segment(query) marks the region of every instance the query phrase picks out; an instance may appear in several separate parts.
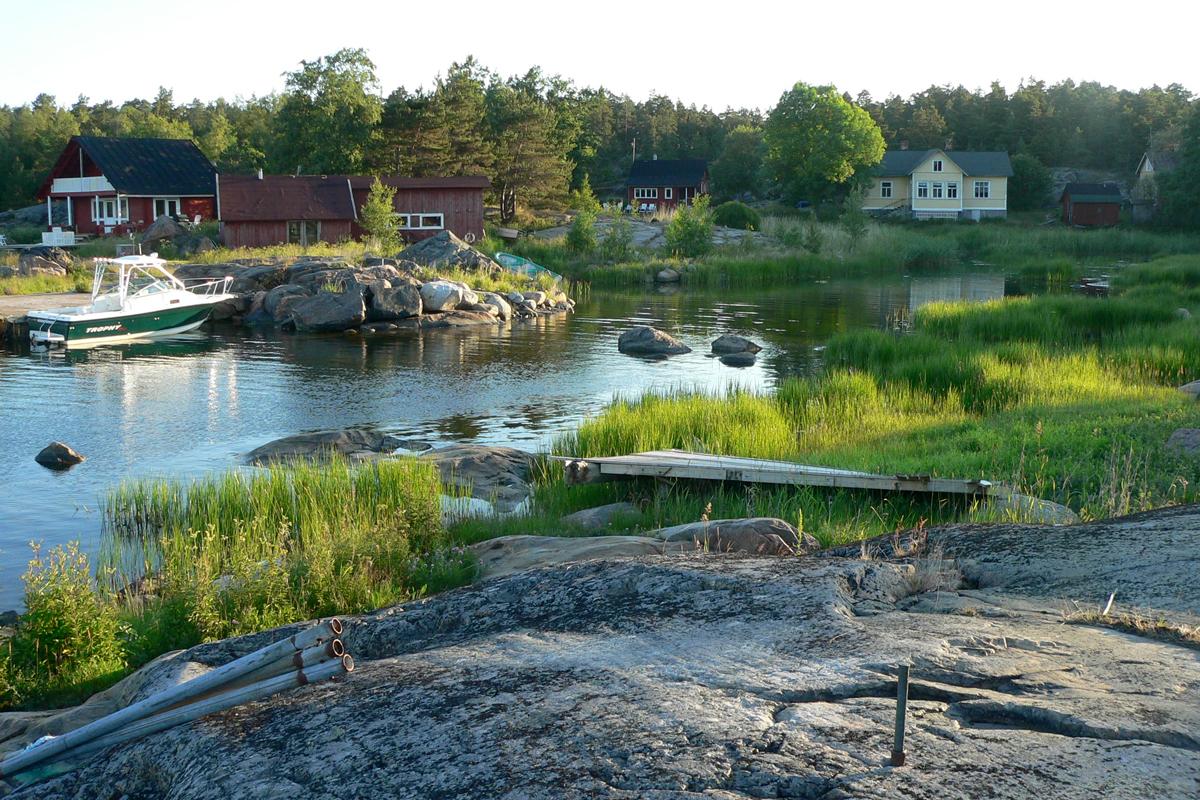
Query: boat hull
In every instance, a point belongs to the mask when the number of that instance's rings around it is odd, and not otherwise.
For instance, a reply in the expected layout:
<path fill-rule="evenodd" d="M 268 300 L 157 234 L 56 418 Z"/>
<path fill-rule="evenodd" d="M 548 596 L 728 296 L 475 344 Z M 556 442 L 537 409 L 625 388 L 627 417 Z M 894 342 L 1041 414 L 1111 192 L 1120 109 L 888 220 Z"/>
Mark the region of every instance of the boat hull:
<path fill-rule="evenodd" d="M 110 316 L 77 320 L 43 317 L 34 312 L 28 315 L 31 337 L 49 342 L 60 342 L 69 348 L 83 348 L 174 335 L 195 329 L 207 320 L 212 310 L 211 304 L 183 306 L 140 313 L 116 313 Z"/>

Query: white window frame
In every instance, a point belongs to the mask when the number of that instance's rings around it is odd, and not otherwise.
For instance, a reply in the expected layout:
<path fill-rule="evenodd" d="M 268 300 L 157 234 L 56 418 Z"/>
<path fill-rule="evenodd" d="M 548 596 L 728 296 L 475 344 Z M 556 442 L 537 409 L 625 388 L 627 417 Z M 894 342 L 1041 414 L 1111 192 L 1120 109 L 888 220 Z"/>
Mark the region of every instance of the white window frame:
<path fill-rule="evenodd" d="M 667 187 L 664 188 L 663 199 L 668 200 L 673 199 L 673 188 Z"/>
<path fill-rule="evenodd" d="M 105 197 L 92 197 L 92 219 L 94 223 L 112 225 L 127 222 L 129 218 L 128 205 L 128 198 L 123 196 Z M 107 204 L 111 204 L 114 215 L 105 215 L 101 213 Z"/>
<path fill-rule="evenodd" d="M 933 182 L 931 185 L 931 199 L 944 199 L 944 184 L 941 182 Z"/>
<path fill-rule="evenodd" d="M 152 197 L 152 204 L 153 220 L 165 215 L 179 218 L 182 214 L 182 205 L 179 197 L 164 197 Z M 162 204 L 163 210 L 160 214 L 159 209 L 160 202 Z M 174 206 L 174 214 L 169 210 Z"/>
<path fill-rule="evenodd" d="M 443 212 L 397 212 L 395 214 L 400 230 L 443 230 L 445 226 Z M 430 221 L 436 219 L 435 223 Z"/>
<path fill-rule="evenodd" d="M 658 188 L 641 187 L 634 189 L 634 198 L 639 200 L 658 199 Z"/>
<path fill-rule="evenodd" d="M 301 246 L 306 247 L 314 245 L 321 240 L 321 222 L 318 220 L 288 220 L 285 224 L 286 228 L 285 235 L 286 242 L 289 244 L 298 244 Z M 291 225 L 298 225 L 298 241 L 293 242 L 291 235 Z M 309 230 L 309 225 L 315 225 L 315 238 L 310 241 L 307 234 Z"/>
<path fill-rule="evenodd" d="M 959 196 L 958 191 L 958 182 L 947 182 L 946 187 L 946 199 L 958 199 Z"/>
<path fill-rule="evenodd" d="M 943 160 L 941 159 L 935 159 L 932 163 L 932 172 L 942 172 L 944 167 Z"/>
<path fill-rule="evenodd" d="M 929 199 L 929 183 L 924 181 L 919 181 L 916 185 L 916 197 L 919 199 Z"/>
<path fill-rule="evenodd" d="M 991 181 L 986 181 L 976 180 L 974 183 L 974 199 L 990 199 L 990 189 Z"/>
<path fill-rule="evenodd" d="M 890 199 L 893 195 L 893 185 L 892 181 L 881 181 L 880 186 L 880 197 L 884 199 Z"/>

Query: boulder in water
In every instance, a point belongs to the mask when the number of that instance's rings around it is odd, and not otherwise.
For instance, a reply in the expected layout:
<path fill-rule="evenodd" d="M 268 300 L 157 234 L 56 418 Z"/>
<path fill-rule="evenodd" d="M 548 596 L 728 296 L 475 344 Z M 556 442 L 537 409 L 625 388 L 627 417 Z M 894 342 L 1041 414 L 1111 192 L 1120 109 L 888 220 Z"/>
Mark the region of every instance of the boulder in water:
<path fill-rule="evenodd" d="M 35 460 L 44 467 L 57 471 L 62 471 L 84 461 L 85 457 L 66 444 L 61 442 L 55 441 L 46 446 L 35 456 Z"/>
<path fill-rule="evenodd" d="M 343 331 L 350 328 L 356 328 L 365 321 L 365 306 L 362 289 L 353 286 L 345 291 L 336 293 L 323 291 L 311 297 L 305 297 L 287 308 L 291 319 L 298 331 L 309 332 L 322 332 Z"/>
<path fill-rule="evenodd" d="M 689 353 L 691 349 L 675 338 L 664 332 L 649 326 L 639 325 L 628 329 L 619 336 L 618 343 L 619 351 L 626 354 L 659 357 Z"/>

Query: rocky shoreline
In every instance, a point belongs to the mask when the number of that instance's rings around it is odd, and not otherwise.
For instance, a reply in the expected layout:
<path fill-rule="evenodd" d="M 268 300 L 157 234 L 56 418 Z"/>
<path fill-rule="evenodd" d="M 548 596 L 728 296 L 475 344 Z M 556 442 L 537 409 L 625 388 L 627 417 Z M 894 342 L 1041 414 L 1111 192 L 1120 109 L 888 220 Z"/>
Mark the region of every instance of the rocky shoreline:
<path fill-rule="evenodd" d="M 955 525 L 917 531 L 799 557 L 783 558 L 700 552 L 599 558 L 517 571 L 458 590 L 347 620 L 344 639 L 359 668 L 341 681 L 297 689 L 114 749 L 62 776 L 15 792 L 12 797 L 140 797 L 230 800 L 276 797 L 366 797 L 693 798 L 810 797 L 1192 798 L 1200 785 L 1200 669 L 1194 644 L 1119 622 L 1140 616 L 1181 632 L 1200 621 L 1200 599 L 1191 569 L 1200 536 L 1200 506 L 1187 506 L 1077 526 Z M 64 712 L 0 715 L 0 748 L 7 750 L 43 733 L 56 732 L 276 640 L 299 625 L 167 654 L 84 706 Z M 906 766 L 889 766 L 898 664 L 911 665 Z M 1111 623 L 1098 613 L 1115 592 Z"/>

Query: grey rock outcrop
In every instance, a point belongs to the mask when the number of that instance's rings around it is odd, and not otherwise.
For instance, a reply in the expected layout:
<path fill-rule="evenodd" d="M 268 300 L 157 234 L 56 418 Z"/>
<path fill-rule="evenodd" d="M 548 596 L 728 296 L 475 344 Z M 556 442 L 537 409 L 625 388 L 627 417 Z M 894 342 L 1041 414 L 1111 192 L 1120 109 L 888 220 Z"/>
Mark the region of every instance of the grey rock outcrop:
<path fill-rule="evenodd" d="M 621 334 L 618 339 L 618 348 L 620 352 L 631 355 L 659 357 L 689 353 L 691 349 L 669 334 L 648 326 L 640 325 L 632 327 Z"/>
<path fill-rule="evenodd" d="M 363 293 L 360 288 L 354 287 L 338 293 L 322 291 L 311 297 L 304 298 L 287 307 L 291 319 L 298 331 L 309 332 L 330 332 L 356 328 L 365 321 L 365 306 Z"/>
<path fill-rule="evenodd" d="M 499 511 L 510 511 L 526 500 L 532 491 L 529 482 L 534 458 L 531 454 L 513 448 L 476 445 L 454 445 L 435 449 L 420 457 L 437 465 L 443 482 L 466 491 L 473 497 L 492 502 Z"/>
<path fill-rule="evenodd" d="M 476 556 L 481 577 L 498 577 L 529 569 L 540 568 L 564 563 L 647 555 L 660 555 L 667 551 L 669 545 L 655 538 L 639 536 L 558 537 L 550 536 L 513 535 L 494 538 L 471 546 L 471 552 Z"/>
<path fill-rule="evenodd" d="M 1184 455 L 1194 457 L 1200 454 L 1200 428 L 1181 428 L 1174 430 L 1166 442 L 1166 448 L 1170 451 Z"/>
<path fill-rule="evenodd" d="M 386 288 L 373 289 L 369 317 L 376 321 L 388 321 L 422 316 L 423 308 L 420 286 L 405 282 L 399 284 Z"/>
<path fill-rule="evenodd" d="M 84 461 L 85 457 L 63 442 L 54 441 L 44 448 L 34 457 L 37 463 L 51 470 L 60 471 L 66 470 L 75 465 Z"/>
<path fill-rule="evenodd" d="M 810 534 L 798 532 L 795 527 L 783 520 L 765 517 L 716 520 L 688 523 L 652 531 L 647 534 L 668 542 L 692 541 L 709 550 L 717 552 L 738 552 L 762 555 L 787 555 L 795 552 L 806 553 L 818 550 L 820 545 Z"/>
<path fill-rule="evenodd" d="M 23 250 L 18 259 L 17 269 L 19 274 L 27 276 L 65 276 L 73 265 L 73 260 L 70 254 L 62 248 L 50 246 L 37 246 Z"/>
<path fill-rule="evenodd" d="M 399 260 L 412 262 L 423 267 L 447 267 L 474 270 L 499 271 L 501 267 L 494 261 L 459 238 L 449 231 L 442 231 L 435 235 L 410 245 L 397 256 Z"/>
<path fill-rule="evenodd" d="M 635 517 L 640 513 L 637 506 L 629 502 L 618 502 L 581 510 L 565 516 L 561 519 L 566 524 L 594 530 L 607 529 L 615 519 L 622 517 Z"/>
<path fill-rule="evenodd" d="M 656 272 L 654 279 L 656 283 L 679 283 L 681 279 L 681 273 L 673 268 L 666 267 Z"/>
<path fill-rule="evenodd" d="M 352 428 L 348 429 L 313 432 L 290 436 L 269 442 L 251 451 L 246 457 L 247 463 L 257 466 L 264 466 L 273 462 L 304 461 L 319 461 L 328 459 L 333 456 L 358 457 L 390 453 L 406 444 L 403 440 L 368 429 Z"/>
<path fill-rule="evenodd" d="M 808 558 L 765 558 L 705 553 L 613 558 L 520 572 L 346 621 L 345 641 L 359 668 L 340 682 L 307 686 L 101 753 L 69 774 L 17 791 L 12 799 L 117 797 L 204 800 L 255 800 L 278 797 L 621 798 L 742 800 L 750 797 L 873 798 L 1194 799 L 1200 774 L 1200 663 L 1194 649 L 1153 635 L 1065 617 L 1059 608 L 1100 608 L 1115 590 L 1119 608 L 1142 608 L 1167 625 L 1200 620 L 1193 556 L 1200 545 L 1200 510 L 1193 506 L 1076 527 L 956 526 L 893 536 Z M 292 627 L 166 655 L 109 691 L 127 702 L 296 631 Z M 895 711 L 895 665 L 911 664 L 906 768 L 887 766 Z M 943 557 L 957 559 L 967 580 L 921 591 L 929 558 L 913 546 L 937 547 Z M 56 716 L 14 719 L 0 736 L 7 751 L 56 728 Z M 71 711 L 75 725 L 87 718 L 86 705 Z"/>
<path fill-rule="evenodd" d="M 282 320 L 280 308 L 285 298 L 294 297 L 307 297 L 311 294 L 305 287 L 295 284 L 282 284 L 273 288 L 267 292 L 263 301 L 263 308 L 266 313 L 276 320 Z"/>
<path fill-rule="evenodd" d="M 436 280 L 423 283 L 420 288 L 420 294 L 424 309 L 431 313 L 446 311 L 457 309 L 464 299 L 462 289 L 458 284 L 442 280 Z"/>
<path fill-rule="evenodd" d="M 1179 391 L 1195 399 L 1200 399 L 1200 380 L 1195 380 L 1178 387 L 1178 391 Z"/>
<path fill-rule="evenodd" d="M 158 217 L 146 227 L 142 233 L 141 238 L 143 245 L 149 245 L 164 240 L 171 240 L 186 233 L 184 228 L 170 216 L 164 215 Z"/>

